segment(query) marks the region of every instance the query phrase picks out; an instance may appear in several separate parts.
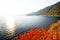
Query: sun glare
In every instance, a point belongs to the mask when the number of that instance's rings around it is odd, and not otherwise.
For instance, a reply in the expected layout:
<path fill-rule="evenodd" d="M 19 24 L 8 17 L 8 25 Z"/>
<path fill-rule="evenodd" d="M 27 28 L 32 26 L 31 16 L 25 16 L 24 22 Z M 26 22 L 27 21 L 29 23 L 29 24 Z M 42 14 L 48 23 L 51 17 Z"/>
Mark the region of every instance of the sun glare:
<path fill-rule="evenodd" d="M 8 27 L 9 25 L 10 29 L 13 25 L 14 27 L 14 24 L 13 17 L 6 17 L 6 22 Z"/>
<path fill-rule="evenodd" d="M 6 17 L 5 16 L 6 24 L 7 27 L 5 28 L 8 30 L 6 30 L 8 35 L 10 36 L 14 35 L 15 26 L 14 22 L 14 18 L 10 16 Z"/>
<path fill-rule="evenodd" d="M 59 1 L 57 0 L 53 0 L 49 1 L 49 3 L 48 0 L 42 0 L 44 1 L 38 0 L 0 0 L 0 16 L 11 15 L 18 15 L 22 16 L 20 15 L 24 16 L 32 12 L 35 12 L 41 9 L 46 7 L 47 6 L 51 5 Z M 47 1 L 48 3 L 47 5 Z"/>

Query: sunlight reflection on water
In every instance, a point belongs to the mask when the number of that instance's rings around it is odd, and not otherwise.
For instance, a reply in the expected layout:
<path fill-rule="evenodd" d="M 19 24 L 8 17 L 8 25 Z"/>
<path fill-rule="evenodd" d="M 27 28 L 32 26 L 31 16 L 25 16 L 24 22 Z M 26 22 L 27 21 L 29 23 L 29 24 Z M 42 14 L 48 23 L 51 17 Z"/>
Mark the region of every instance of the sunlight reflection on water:
<path fill-rule="evenodd" d="M 7 35 L 11 37 L 12 36 L 14 35 L 15 31 L 15 27 L 14 18 L 12 17 L 7 17 L 5 18 L 6 22 L 6 29 Z"/>
<path fill-rule="evenodd" d="M 52 23 L 57 21 L 57 18 L 56 17 L 52 17 L 40 16 L 18 16 L 16 17 L 9 17 L 3 18 L 6 20 L 1 21 L 0 26 L 0 39 L 3 40 L 7 40 L 11 39 L 11 38 L 16 36 L 20 34 L 21 33 L 25 32 L 30 29 L 39 28 L 43 27 L 41 28 L 45 27 L 48 28 L 48 26 Z M 3 37 L 3 38 L 2 39 L 2 37 Z"/>

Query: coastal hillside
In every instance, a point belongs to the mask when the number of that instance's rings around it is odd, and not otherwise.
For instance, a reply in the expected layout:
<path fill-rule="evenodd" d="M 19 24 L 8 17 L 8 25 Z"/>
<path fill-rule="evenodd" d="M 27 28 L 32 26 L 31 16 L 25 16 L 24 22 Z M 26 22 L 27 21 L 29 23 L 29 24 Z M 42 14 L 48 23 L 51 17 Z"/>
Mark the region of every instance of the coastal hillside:
<path fill-rule="evenodd" d="M 41 15 L 50 16 L 60 16 L 60 2 L 59 2 L 55 4 L 47 7 L 43 9 L 36 11 L 38 12 L 33 12 L 29 14 L 26 15 L 29 16 L 37 16 Z"/>

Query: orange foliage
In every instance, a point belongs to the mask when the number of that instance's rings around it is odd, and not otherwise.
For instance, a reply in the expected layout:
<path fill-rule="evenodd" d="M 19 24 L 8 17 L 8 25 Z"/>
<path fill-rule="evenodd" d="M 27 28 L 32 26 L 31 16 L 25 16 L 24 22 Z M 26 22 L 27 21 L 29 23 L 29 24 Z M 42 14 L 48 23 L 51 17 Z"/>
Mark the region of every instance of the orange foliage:
<path fill-rule="evenodd" d="M 17 39 L 15 40 L 60 40 L 60 32 L 58 28 L 60 27 L 60 22 L 56 22 L 58 23 L 54 23 L 50 25 L 50 28 L 47 32 L 46 28 L 40 29 L 29 30 L 27 33 L 21 34 L 15 38 Z"/>

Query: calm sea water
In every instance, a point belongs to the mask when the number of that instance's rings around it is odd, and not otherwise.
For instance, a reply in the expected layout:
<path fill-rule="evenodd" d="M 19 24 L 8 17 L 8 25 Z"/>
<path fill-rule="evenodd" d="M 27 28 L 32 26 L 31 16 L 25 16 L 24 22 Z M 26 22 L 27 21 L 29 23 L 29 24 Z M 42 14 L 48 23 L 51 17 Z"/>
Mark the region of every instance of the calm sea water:
<path fill-rule="evenodd" d="M 46 27 L 48 29 L 50 27 L 48 27 L 50 24 L 58 21 L 58 17 L 54 17 L 42 16 L 17 16 L 19 17 L 15 17 L 14 20 L 14 25 L 12 26 L 6 26 L 6 21 L 4 19 L 6 18 L 1 18 L 0 16 L 0 40 L 12 40 L 13 38 L 21 33 L 27 32 L 28 30 L 37 28 L 41 28 Z"/>

